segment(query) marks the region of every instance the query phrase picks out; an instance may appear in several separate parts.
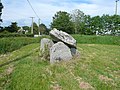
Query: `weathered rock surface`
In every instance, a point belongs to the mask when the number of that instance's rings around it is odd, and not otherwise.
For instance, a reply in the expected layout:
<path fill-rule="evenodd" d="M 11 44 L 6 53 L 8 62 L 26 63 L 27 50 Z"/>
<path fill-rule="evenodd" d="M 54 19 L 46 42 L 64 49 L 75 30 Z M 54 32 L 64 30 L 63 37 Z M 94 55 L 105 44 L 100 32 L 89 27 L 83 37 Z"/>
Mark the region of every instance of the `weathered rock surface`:
<path fill-rule="evenodd" d="M 67 44 L 72 47 L 75 47 L 76 49 L 76 40 L 70 35 L 65 32 L 57 30 L 58 29 L 54 29 L 50 31 L 50 35 L 53 39 L 53 40 L 57 42 L 60 41 L 61 41 Z"/>
<path fill-rule="evenodd" d="M 59 61 L 63 61 L 61 60 L 66 61 L 67 61 L 71 59 L 72 59 L 72 57 L 71 52 L 69 47 L 67 46 L 62 42 L 59 42 L 55 44 L 50 48 L 50 63 L 58 62 Z"/>
<path fill-rule="evenodd" d="M 49 49 L 50 51 L 50 49 L 53 45 L 54 44 L 52 40 L 47 38 L 43 38 L 42 40 L 41 38 L 41 44 L 40 49 L 41 51 L 45 51 L 45 48 Z"/>
<path fill-rule="evenodd" d="M 58 29 L 54 29 L 50 31 L 50 35 L 52 38 L 52 40 L 47 38 L 45 38 L 41 39 L 41 43 L 40 48 L 41 52 L 40 53 L 41 58 L 43 58 L 43 60 L 50 60 L 50 63 L 53 63 L 61 61 L 68 61 L 74 58 L 78 58 L 80 55 L 80 54 L 76 47 L 76 40 L 70 35 L 65 32 L 57 30 Z"/>

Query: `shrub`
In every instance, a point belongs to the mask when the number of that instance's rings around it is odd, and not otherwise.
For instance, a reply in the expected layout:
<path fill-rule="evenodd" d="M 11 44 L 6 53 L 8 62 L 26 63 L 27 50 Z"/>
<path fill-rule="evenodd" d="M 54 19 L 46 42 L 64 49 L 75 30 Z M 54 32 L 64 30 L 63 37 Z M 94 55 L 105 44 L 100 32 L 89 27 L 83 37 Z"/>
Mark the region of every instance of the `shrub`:
<path fill-rule="evenodd" d="M 2 54 L 13 51 L 20 48 L 21 47 L 32 43 L 36 43 L 40 42 L 40 38 L 36 38 L 24 37 L 12 37 L 8 38 L 1 38 L 0 41 L 0 54 Z"/>
<path fill-rule="evenodd" d="M 33 43 L 40 43 L 40 41 L 41 39 L 46 37 L 49 38 L 48 36 L 43 36 L 35 38 L 31 37 L 12 37 L 6 38 L 8 37 L 2 38 L 0 38 L 0 54 L 2 54 L 13 51 L 22 47 L 23 46 Z"/>
<path fill-rule="evenodd" d="M 34 37 L 34 35 L 32 34 L 24 34 L 12 33 L 0 33 L 0 38 L 7 37 Z"/>

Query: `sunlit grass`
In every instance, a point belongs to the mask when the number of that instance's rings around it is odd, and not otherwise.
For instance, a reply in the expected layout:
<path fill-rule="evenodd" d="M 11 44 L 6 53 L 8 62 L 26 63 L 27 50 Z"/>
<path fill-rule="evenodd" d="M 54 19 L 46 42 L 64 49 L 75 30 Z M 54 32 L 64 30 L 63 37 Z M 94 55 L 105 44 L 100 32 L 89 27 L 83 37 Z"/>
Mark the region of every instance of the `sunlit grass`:
<path fill-rule="evenodd" d="M 120 47 L 120 36 L 103 36 L 89 35 L 80 35 L 76 34 L 78 35 L 72 35 L 77 41 L 77 43 L 84 44 L 97 44 L 110 45 L 119 45 Z"/>
<path fill-rule="evenodd" d="M 38 45 L 39 47 L 39 44 L 32 44 L 25 46 L 20 49 L 7 54 L 3 55 L 0 56 L 0 90 L 1 90 L 2 86 L 3 88 L 4 86 L 8 81 L 9 76 L 12 72 L 13 71 L 9 72 L 11 70 L 9 69 L 14 69 L 16 65 L 16 63 L 20 60 L 25 59 L 23 58 L 27 57 L 33 53 L 33 51 L 35 51 L 39 49 Z"/>
<path fill-rule="evenodd" d="M 13 56 L 16 55 L 22 54 L 23 56 L 29 54 L 27 53 L 32 52 L 31 55 L 25 56 L 27 57 L 22 58 L 14 64 L 14 69 L 12 73 L 9 78 L 10 80 L 10 82 L 4 86 L 7 90 L 62 90 L 78 90 L 82 89 L 95 90 L 119 90 L 120 88 L 120 75 L 119 77 L 120 71 L 120 46 L 115 45 L 107 45 L 87 44 L 78 44 L 78 49 L 80 52 L 80 57 L 82 58 L 78 59 L 72 60 L 68 62 L 63 62 L 51 65 L 48 61 L 42 61 L 40 57 L 39 56 L 39 49 L 34 50 L 34 49 L 39 47 L 39 44 L 34 44 L 29 46 L 27 46 L 15 52 L 13 52 Z"/>

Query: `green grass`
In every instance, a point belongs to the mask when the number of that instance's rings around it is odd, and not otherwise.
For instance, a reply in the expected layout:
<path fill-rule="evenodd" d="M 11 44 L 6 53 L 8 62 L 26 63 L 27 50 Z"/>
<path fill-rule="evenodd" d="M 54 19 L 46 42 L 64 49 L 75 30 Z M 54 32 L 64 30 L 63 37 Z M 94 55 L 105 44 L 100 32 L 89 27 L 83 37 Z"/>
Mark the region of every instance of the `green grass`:
<path fill-rule="evenodd" d="M 120 37 L 118 36 L 97 36 L 87 35 L 89 36 L 85 35 L 72 35 L 77 41 L 77 43 L 84 44 L 100 44 L 113 45 L 119 45 L 120 47 Z"/>
<path fill-rule="evenodd" d="M 78 59 L 72 60 L 68 62 L 63 62 L 52 65 L 47 61 L 42 61 L 40 57 L 39 56 L 39 44 L 40 38 L 27 38 L 23 37 L 11 38 L 1 38 L 0 41 L 0 53 L 2 50 L 2 54 L 5 50 L 5 53 L 7 52 L 14 51 L 10 53 L 0 55 L 0 90 L 61 90 L 59 89 L 66 90 L 85 90 L 83 89 L 92 90 L 119 90 L 120 88 L 120 37 L 104 36 L 89 36 L 73 35 L 76 40 L 77 40 L 78 44 L 78 49 L 80 52 L 80 57 L 82 58 Z"/>
<path fill-rule="evenodd" d="M 40 57 L 39 56 L 39 44 L 32 44 L 24 47 L 16 51 L 11 53 L 10 58 L 11 56 L 11 60 L 14 60 L 14 58 L 20 58 L 15 62 L 10 63 L 14 65 L 14 69 L 10 75 L 6 78 L 4 79 L 10 80 L 6 82 L 6 84 L 1 88 L 4 88 L 8 90 L 61 90 L 59 89 L 66 90 L 83 90 L 87 88 L 89 89 L 87 90 L 119 90 L 120 88 L 120 46 L 116 45 L 108 45 L 88 44 L 78 44 L 78 49 L 80 53 L 81 58 L 79 59 L 72 60 L 68 62 L 63 62 L 51 65 L 46 61 L 42 61 Z M 6 66 L 2 66 L 3 69 Z M 6 60 L 6 58 L 3 59 Z"/>
<path fill-rule="evenodd" d="M 41 37 L 36 38 L 30 37 L 10 37 L 6 38 L 8 37 L 4 38 L 0 38 L 0 54 L 4 54 L 18 49 L 26 45 L 33 43 L 39 43 L 41 38 L 47 37 L 48 36 L 43 36 Z"/>
<path fill-rule="evenodd" d="M 26 57 L 30 56 L 33 52 L 31 51 L 35 51 L 39 49 L 38 46 L 40 44 L 32 44 L 25 46 L 18 50 L 12 52 L 8 54 L 2 55 L 0 57 L 0 90 L 2 90 L 4 86 L 5 85 L 7 85 L 5 84 L 9 82 L 9 76 L 11 75 L 12 71 L 10 70 L 14 69 L 15 66 L 13 65 L 18 65 L 16 63 L 20 61 L 18 60 L 21 60 L 25 58 Z"/>
<path fill-rule="evenodd" d="M 39 38 L 24 37 L 12 37 L 6 38 L 8 37 L 4 38 L 0 38 L 0 54 L 4 54 L 18 49 L 22 47 L 23 46 L 33 43 L 39 43 L 41 38 L 47 37 L 49 36 L 43 36 Z M 89 36 L 81 35 L 83 36 L 79 35 L 73 35 L 73 36 L 77 41 L 77 43 L 84 44 L 99 44 L 114 45 L 119 45 L 120 47 L 120 37 L 114 36 L 115 37 L 111 36 Z"/>
<path fill-rule="evenodd" d="M 35 38 L 25 37 L 10 37 L 8 38 L 0 38 L 0 54 L 2 54 L 13 51 L 22 47 L 23 46 L 33 43 L 37 42 L 37 44 L 40 40 L 39 38 L 39 40 Z"/>

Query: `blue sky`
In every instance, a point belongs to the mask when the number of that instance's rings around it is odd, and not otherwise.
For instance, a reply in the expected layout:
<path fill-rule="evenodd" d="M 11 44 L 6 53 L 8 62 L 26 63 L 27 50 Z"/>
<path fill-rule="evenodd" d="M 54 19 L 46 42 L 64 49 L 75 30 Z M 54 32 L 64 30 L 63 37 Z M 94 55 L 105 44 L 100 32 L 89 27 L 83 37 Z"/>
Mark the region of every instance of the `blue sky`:
<path fill-rule="evenodd" d="M 33 7 L 37 13 L 41 20 L 41 23 L 43 23 L 48 26 L 49 26 L 52 21 L 52 18 L 56 12 L 61 10 L 62 11 L 67 11 L 69 14 L 72 10 L 77 9 L 79 9 L 85 13 L 85 14 L 93 16 L 106 14 L 113 15 L 115 12 L 115 0 L 29 0 L 31 3 Z M 30 17 L 32 16 L 36 18 L 33 20 L 37 23 L 38 23 L 38 19 L 32 10 L 27 1 L 28 0 L 1 0 L 4 6 L 2 17 L 3 21 L 2 25 L 5 26 L 11 25 L 10 24 L 11 22 L 16 21 L 20 27 L 21 26 L 27 25 L 29 26 L 31 25 L 31 21 Z M 120 16 L 120 0 L 118 3 L 118 13 Z"/>

